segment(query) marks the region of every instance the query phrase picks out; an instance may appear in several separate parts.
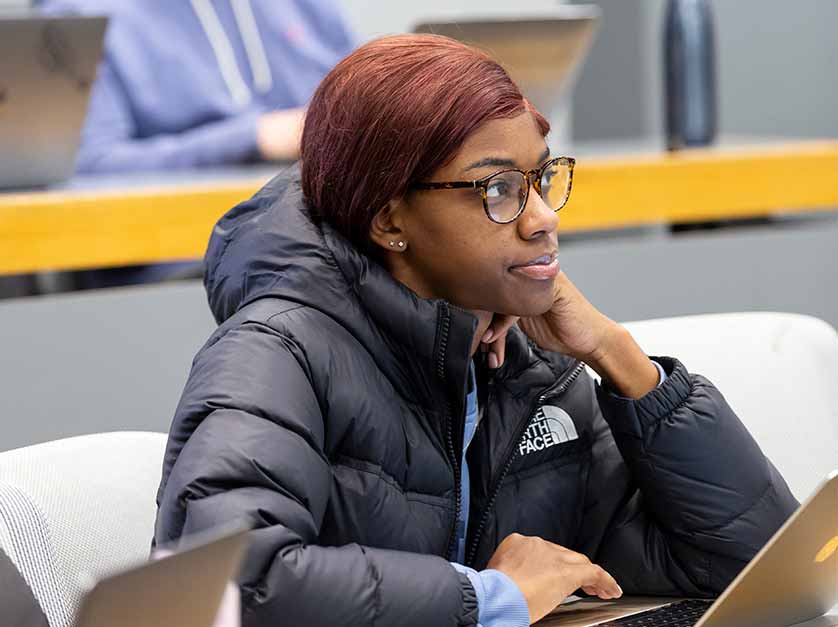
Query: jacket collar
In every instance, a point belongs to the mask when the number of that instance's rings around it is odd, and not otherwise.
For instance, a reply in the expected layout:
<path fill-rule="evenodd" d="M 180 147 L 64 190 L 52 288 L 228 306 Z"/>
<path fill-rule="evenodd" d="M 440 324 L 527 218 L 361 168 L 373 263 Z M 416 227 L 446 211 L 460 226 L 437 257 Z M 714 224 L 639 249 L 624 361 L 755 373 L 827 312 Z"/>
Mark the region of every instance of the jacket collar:
<path fill-rule="evenodd" d="M 329 225 L 323 224 L 324 241 L 365 315 L 369 318 L 371 329 L 397 360 L 387 368 L 419 385 L 429 399 L 437 400 L 444 388 L 465 389 L 472 341 L 478 322 L 474 315 L 443 300 L 422 298 L 394 278 L 386 269 L 359 251 Z"/>

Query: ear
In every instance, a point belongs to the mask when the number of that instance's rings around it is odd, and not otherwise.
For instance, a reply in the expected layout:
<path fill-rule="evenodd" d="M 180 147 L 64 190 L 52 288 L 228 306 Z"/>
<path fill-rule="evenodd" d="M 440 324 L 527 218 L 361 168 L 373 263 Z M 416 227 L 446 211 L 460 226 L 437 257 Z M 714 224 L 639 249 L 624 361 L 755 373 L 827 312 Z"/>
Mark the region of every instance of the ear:
<path fill-rule="evenodd" d="M 407 233 L 405 232 L 403 214 L 406 207 L 402 199 L 396 199 L 388 202 L 374 217 L 370 226 L 370 238 L 373 242 L 387 251 L 396 252 L 403 252 L 407 247 Z"/>

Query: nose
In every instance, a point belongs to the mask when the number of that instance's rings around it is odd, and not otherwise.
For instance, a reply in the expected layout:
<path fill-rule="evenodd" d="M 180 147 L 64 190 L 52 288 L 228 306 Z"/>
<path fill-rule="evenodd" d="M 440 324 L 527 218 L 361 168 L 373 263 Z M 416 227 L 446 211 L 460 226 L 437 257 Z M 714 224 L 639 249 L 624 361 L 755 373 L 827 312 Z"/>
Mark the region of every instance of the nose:
<path fill-rule="evenodd" d="M 545 234 L 551 235 L 557 230 L 558 224 L 558 213 L 552 210 L 544 201 L 532 186 L 531 186 L 525 209 L 517 221 L 518 228 L 520 236 L 525 240 L 530 240 L 535 239 Z"/>

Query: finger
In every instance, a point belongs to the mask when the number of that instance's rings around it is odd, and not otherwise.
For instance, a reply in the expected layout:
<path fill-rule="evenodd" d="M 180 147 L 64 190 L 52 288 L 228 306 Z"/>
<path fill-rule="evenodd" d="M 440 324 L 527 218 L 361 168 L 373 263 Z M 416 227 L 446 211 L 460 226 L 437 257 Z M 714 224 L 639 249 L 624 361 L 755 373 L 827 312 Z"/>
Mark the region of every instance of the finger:
<path fill-rule="evenodd" d="M 612 592 L 606 591 L 597 587 L 583 587 L 582 590 L 587 594 L 592 597 L 596 597 L 603 600 L 608 600 L 612 599 L 619 598 L 619 595 Z"/>
<path fill-rule="evenodd" d="M 595 596 L 601 598 L 603 593 L 598 587 L 592 586 L 583 586 L 581 589 L 584 593 L 590 596 Z"/>
<path fill-rule="evenodd" d="M 483 336 L 482 341 L 490 345 L 490 352 L 488 364 L 491 369 L 496 369 L 503 365 L 505 358 L 506 337 L 509 329 L 517 323 L 519 317 L 510 315 L 496 314 L 493 319 L 489 327 Z"/>
<path fill-rule="evenodd" d="M 499 368 L 500 364 L 496 352 L 490 352 L 488 356 L 488 360 L 487 361 L 489 369 L 495 370 Z"/>
<path fill-rule="evenodd" d="M 578 582 L 577 587 L 591 587 L 596 588 L 603 594 L 599 594 L 600 598 L 617 598 L 622 596 L 622 590 L 612 576 L 599 566 L 594 564 L 587 564 L 575 566 L 576 573 L 578 577 Z"/>
<path fill-rule="evenodd" d="M 496 357 L 496 369 L 503 365 L 505 358 L 506 336 L 507 334 L 505 330 L 503 333 L 498 336 L 491 346 L 491 351 Z"/>
<path fill-rule="evenodd" d="M 517 323 L 519 317 L 505 314 L 495 314 L 488 328 L 484 333 L 481 339 L 481 342 L 490 343 L 499 336 L 506 333 L 513 325 Z"/>

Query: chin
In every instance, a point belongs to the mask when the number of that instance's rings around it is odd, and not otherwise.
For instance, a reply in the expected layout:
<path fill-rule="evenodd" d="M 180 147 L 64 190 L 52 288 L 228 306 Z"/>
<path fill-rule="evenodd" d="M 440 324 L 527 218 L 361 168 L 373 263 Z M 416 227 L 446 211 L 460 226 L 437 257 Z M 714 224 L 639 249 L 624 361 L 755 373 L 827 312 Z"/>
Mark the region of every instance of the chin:
<path fill-rule="evenodd" d="M 544 294 L 533 293 L 517 294 L 504 303 L 505 306 L 494 309 L 497 312 L 522 317 L 535 317 L 543 314 L 550 310 L 553 305 L 553 295 L 552 290 Z"/>

